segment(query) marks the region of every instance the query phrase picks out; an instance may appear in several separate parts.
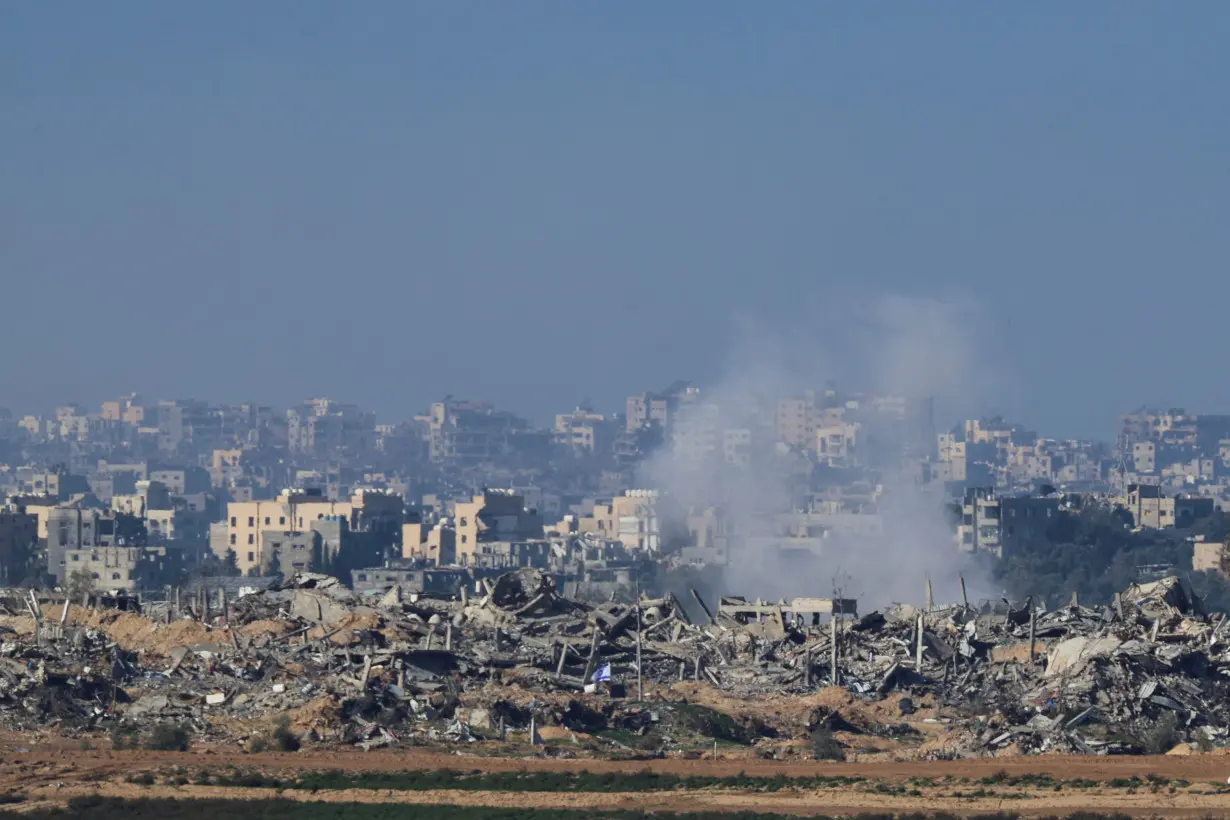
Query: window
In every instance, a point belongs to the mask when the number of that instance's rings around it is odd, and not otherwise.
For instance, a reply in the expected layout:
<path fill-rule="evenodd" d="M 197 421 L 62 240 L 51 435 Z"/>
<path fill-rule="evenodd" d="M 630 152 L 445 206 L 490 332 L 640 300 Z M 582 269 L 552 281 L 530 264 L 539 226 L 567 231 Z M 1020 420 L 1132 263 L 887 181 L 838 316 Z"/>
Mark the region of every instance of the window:
<path fill-rule="evenodd" d="M 463 527 L 467 526 L 467 519 L 463 516 L 460 520 L 459 524 L 462 528 Z"/>
<path fill-rule="evenodd" d="M 357 579 L 359 581 L 364 581 L 368 580 L 366 574 L 358 574 Z"/>
<path fill-rule="evenodd" d="M 80 559 L 79 555 L 75 554 L 71 555 L 71 560 L 75 562 L 79 561 Z"/>
<path fill-rule="evenodd" d="M 264 524 L 266 525 L 270 525 L 271 521 L 270 517 L 266 516 L 264 519 Z"/>
<path fill-rule="evenodd" d="M 254 560 L 254 554 L 251 550 L 247 554 L 247 558 L 248 562 L 253 562 Z"/>
<path fill-rule="evenodd" d="M 281 525 L 285 525 L 286 521 L 286 520 L 285 516 L 283 516 L 279 518 L 279 524 Z"/>
<path fill-rule="evenodd" d="M 255 526 L 255 517 L 250 516 L 248 519 L 248 526 L 250 527 Z"/>
<path fill-rule="evenodd" d="M 91 574 L 92 579 L 95 580 L 99 580 L 100 576 L 97 572 Z"/>
<path fill-rule="evenodd" d="M 248 537 L 248 544 L 250 545 L 255 543 L 253 534 L 249 534 Z"/>
<path fill-rule="evenodd" d="M 112 574 L 112 579 L 113 581 L 117 581 L 121 579 L 120 577 L 120 573 L 116 572 Z"/>
<path fill-rule="evenodd" d="M 462 534 L 461 539 L 461 543 L 465 544 L 466 543 L 468 542 L 468 536 Z"/>
<path fill-rule="evenodd" d="M 229 541 L 231 545 L 235 545 L 237 542 L 237 537 L 235 534 L 231 534 L 229 538 Z"/>
<path fill-rule="evenodd" d="M 237 518 L 235 517 L 231 517 L 230 520 L 230 526 L 234 527 L 235 526 L 237 525 Z"/>

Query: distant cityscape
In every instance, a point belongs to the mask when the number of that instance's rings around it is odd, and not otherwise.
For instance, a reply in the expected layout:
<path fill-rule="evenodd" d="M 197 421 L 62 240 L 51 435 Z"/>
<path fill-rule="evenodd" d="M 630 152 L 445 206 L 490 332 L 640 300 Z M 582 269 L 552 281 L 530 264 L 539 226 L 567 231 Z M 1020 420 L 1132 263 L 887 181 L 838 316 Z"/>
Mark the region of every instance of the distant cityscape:
<path fill-rule="evenodd" d="M 1230 416 L 1147 409 L 1127 413 L 1115 442 L 1051 439 L 999 417 L 937 426 L 932 400 L 843 392 L 834 387 L 787 396 L 718 397 L 684 381 L 662 390 L 629 396 L 621 413 L 603 413 L 584 405 L 559 413 L 548 430 L 489 403 L 445 398 L 415 417 L 384 424 L 361 407 L 320 397 L 284 410 L 256 404 L 217 405 L 195 400 L 149 401 L 135 394 L 104 402 L 95 410 L 65 404 L 48 417 L 0 411 L 0 586 L 53 586 L 116 594 L 168 588 L 197 578 L 244 577 L 258 584 L 304 572 L 332 573 L 361 591 L 399 587 L 419 592 L 518 567 L 553 569 L 569 583 L 600 591 L 626 586 L 649 566 L 725 566 L 739 550 L 820 549 L 830 539 L 881 533 L 881 506 L 895 492 L 917 492 L 943 514 L 953 550 L 1001 559 L 1045 541 L 1057 516 L 1094 505 L 1112 510 L 1131 528 L 1186 530 L 1218 514 L 1230 497 Z M 1223 545 L 1194 535 L 1193 569 L 1221 572 Z"/>

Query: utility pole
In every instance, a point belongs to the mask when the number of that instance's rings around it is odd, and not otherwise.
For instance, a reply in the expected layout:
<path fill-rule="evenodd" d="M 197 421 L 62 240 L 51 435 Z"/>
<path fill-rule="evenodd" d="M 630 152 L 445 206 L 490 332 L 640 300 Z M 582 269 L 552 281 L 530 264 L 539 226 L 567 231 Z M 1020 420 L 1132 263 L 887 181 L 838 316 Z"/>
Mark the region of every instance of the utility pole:
<path fill-rule="evenodd" d="M 834 686 L 838 685 L 838 668 L 837 664 L 838 654 L 838 613 L 833 611 L 830 618 L 831 628 L 830 661 L 830 683 Z"/>
<path fill-rule="evenodd" d="M 1030 607 L 1029 634 L 1029 661 L 1032 666 L 1035 660 L 1036 613 L 1036 608 L 1034 604 L 1033 596 L 1029 596 L 1028 603 Z"/>
<path fill-rule="evenodd" d="M 924 647 L 924 616 L 920 613 L 917 618 L 917 635 L 916 646 L 915 665 L 916 671 L 921 672 Z"/>
<path fill-rule="evenodd" d="M 641 593 L 638 567 L 636 579 L 636 655 L 637 677 L 637 696 L 638 702 L 644 702 L 642 659 L 642 631 L 641 608 Z"/>

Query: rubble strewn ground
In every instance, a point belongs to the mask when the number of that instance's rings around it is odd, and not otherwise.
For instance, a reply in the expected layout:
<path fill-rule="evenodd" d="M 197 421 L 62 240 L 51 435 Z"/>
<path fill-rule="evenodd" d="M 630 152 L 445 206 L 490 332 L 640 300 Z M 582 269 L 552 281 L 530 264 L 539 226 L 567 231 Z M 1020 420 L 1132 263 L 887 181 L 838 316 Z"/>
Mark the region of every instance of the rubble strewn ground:
<path fill-rule="evenodd" d="M 674 596 L 592 604 L 562 597 L 548 574 L 520 569 L 457 599 L 402 595 L 397 586 L 381 595 L 358 596 L 332 577 L 302 574 L 279 587 L 228 600 L 208 597 L 146 605 L 143 612 L 77 606 L 36 597 L 8 600 L 0 617 L 0 725 L 33 738 L 113 738 L 118 745 L 147 742 L 152 725 L 183 726 L 194 743 L 250 747 L 463 747 L 471 754 L 576 757 L 714 757 L 752 759 L 932 760 L 1054 752 L 1079 754 L 1196 753 L 1224 746 L 1230 726 L 1230 632 L 1224 615 L 1207 615 L 1189 588 L 1176 577 L 1129 588 L 1105 609 L 1073 605 L 1046 613 L 1025 606 L 909 608 L 822 620 L 816 613 L 825 605 L 852 614 L 853 602 L 802 599 L 778 604 L 724 599 L 696 621 Z"/>

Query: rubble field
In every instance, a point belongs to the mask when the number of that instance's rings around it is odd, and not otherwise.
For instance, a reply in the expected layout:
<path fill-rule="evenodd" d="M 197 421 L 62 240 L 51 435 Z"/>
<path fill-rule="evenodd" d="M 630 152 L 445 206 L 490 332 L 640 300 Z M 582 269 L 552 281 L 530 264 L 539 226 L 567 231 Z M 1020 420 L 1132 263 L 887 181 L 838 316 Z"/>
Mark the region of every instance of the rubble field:
<path fill-rule="evenodd" d="M 1225 614 L 1209 614 L 1181 579 L 1170 578 L 1125 589 L 1109 607 L 1071 606 L 1044 612 L 1031 605 L 902 607 L 856 616 L 853 601 L 802 599 L 772 603 L 723 597 L 714 610 L 693 593 L 703 617 L 694 619 L 674 596 L 593 602 L 566 599 L 544 572 L 519 569 L 452 598 L 402 594 L 400 588 L 359 596 L 329 576 L 303 574 L 276 588 L 228 598 L 205 590 L 185 600 L 146 602 L 142 611 L 80 606 L 34 592 L 0 601 L 0 730 L 20 733 L 27 745 L 75 741 L 79 748 L 189 747 L 257 754 L 265 750 L 434 749 L 481 757 L 541 757 L 586 760 L 848 761 L 858 763 L 963 760 L 1041 754 L 1215 756 L 1230 743 L 1230 632 Z"/>

